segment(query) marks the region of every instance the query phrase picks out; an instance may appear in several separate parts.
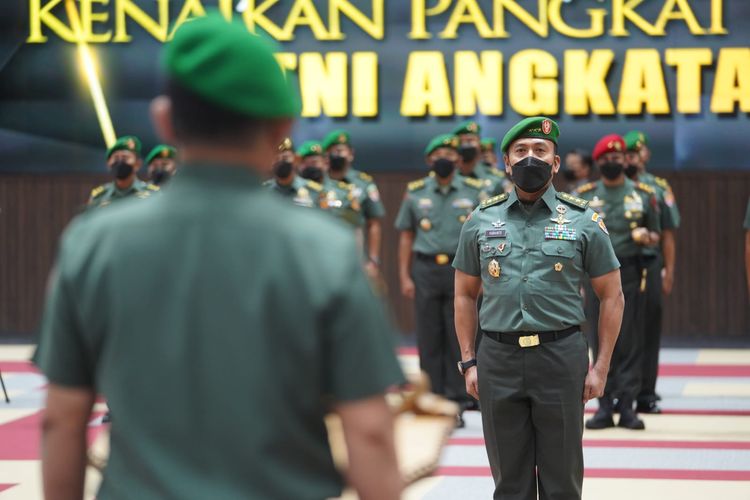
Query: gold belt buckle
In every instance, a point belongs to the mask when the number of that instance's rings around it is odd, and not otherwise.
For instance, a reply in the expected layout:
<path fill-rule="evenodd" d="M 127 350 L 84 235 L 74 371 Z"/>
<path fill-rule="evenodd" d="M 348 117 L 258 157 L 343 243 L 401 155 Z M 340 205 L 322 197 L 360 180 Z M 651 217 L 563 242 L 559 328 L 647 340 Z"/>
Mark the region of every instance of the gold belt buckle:
<path fill-rule="evenodd" d="M 518 342 L 520 347 L 524 348 L 538 346 L 540 342 L 538 333 L 533 335 L 519 337 Z"/>
<path fill-rule="evenodd" d="M 435 256 L 435 260 L 438 265 L 445 265 L 449 263 L 449 256 L 446 254 L 439 254 Z"/>

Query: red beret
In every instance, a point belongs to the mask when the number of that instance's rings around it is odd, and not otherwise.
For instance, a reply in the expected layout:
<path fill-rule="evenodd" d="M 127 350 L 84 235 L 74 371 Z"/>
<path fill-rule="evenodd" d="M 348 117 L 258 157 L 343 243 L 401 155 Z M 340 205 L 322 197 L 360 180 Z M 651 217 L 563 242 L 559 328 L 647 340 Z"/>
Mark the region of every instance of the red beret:
<path fill-rule="evenodd" d="M 595 161 L 604 154 L 612 152 L 625 152 L 626 150 L 625 143 L 622 137 L 617 134 L 610 134 L 600 139 L 597 143 L 592 153 L 592 156 Z"/>

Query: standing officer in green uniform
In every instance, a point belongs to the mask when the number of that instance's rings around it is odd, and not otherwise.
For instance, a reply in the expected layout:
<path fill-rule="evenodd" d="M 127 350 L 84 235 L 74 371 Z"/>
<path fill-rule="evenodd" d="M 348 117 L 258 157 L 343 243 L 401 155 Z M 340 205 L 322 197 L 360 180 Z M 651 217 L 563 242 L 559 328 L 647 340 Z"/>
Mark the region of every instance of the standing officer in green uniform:
<path fill-rule="evenodd" d="M 486 178 L 493 179 L 497 178 L 504 192 L 510 192 L 512 189 L 512 183 L 507 177 L 506 173 L 498 168 L 498 158 L 496 153 L 497 145 L 497 141 L 493 138 L 486 138 L 481 140 L 482 162 L 480 168 L 481 175 Z"/>
<path fill-rule="evenodd" d="M 107 167 L 114 179 L 113 181 L 99 186 L 92 190 L 87 205 L 88 209 L 106 206 L 117 200 L 132 196 L 139 198 L 147 198 L 154 192 L 160 191 L 158 187 L 138 179 L 137 172 L 141 168 L 142 161 L 140 157 L 141 149 L 141 142 L 136 136 L 122 136 L 107 151 Z"/>
<path fill-rule="evenodd" d="M 319 195 L 319 207 L 327 211 L 355 228 L 355 234 L 359 245 L 362 246 L 362 235 L 360 223 L 362 219 L 360 199 L 354 193 L 355 186 L 345 182 L 331 179 L 328 175 L 328 166 L 323 155 L 323 149 L 320 141 L 308 140 L 303 143 L 298 152 L 300 159 L 300 175 L 304 178 L 320 184 L 323 188 Z"/>
<path fill-rule="evenodd" d="M 653 189 L 642 183 L 635 183 L 625 177 L 625 143 L 619 135 L 613 134 L 603 137 L 597 144 L 592 155 L 602 174 L 602 180 L 581 187 L 578 191 L 580 197 L 587 200 L 599 219 L 606 222 L 614 249 L 619 262 L 625 305 L 621 330 L 612 360 L 610 371 L 604 394 L 599 400 L 599 408 L 595 416 L 586 422 L 586 429 L 601 429 L 614 426 L 613 415 L 614 398 L 618 398 L 620 415 L 618 426 L 630 429 L 644 429 L 645 425 L 634 412 L 633 404 L 641 388 L 643 361 L 643 338 L 647 275 L 650 262 L 654 257 L 644 252 L 647 247 L 658 247 L 660 227 L 658 208 Z M 591 297 L 588 315 L 595 326 L 597 305 L 595 298 Z M 593 347 L 597 357 L 597 345 Z"/>
<path fill-rule="evenodd" d="M 454 324 L 454 274 L 450 264 L 455 254 L 461 228 L 467 217 L 478 204 L 482 183 L 478 180 L 455 175 L 458 141 L 456 137 L 448 134 L 435 137 L 425 149 L 426 163 L 434 174 L 409 183 L 395 223 L 396 229 L 400 231 L 399 250 L 399 271 L 402 295 L 415 301 L 416 330 L 421 369 L 429 376 L 434 392 L 461 403 L 468 403 L 462 378 L 455 368 L 455 363 L 460 355 Z"/>
<path fill-rule="evenodd" d="M 477 122 L 470 120 L 462 123 L 451 132 L 459 138 L 459 151 L 460 160 L 458 166 L 458 172 L 460 176 L 478 179 L 485 183 L 480 196 L 482 200 L 494 195 L 504 192 L 507 181 L 505 174 L 497 168 L 489 169 L 482 165 L 480 153 L 481 146 L 480 139 L 481 127 Z"/>
<path fill-rule="evenodd" d="M 404 381 L 394 351 L 391 327 L 362 270 L 352 233 L 314 210 L 299 210 L 261 186 L 261 179 L 269 174 L 280 142 L 288 135 L 300 105 L 265 39 L 250 34 L 242 21 L 228 22 L 215 10 L 178 28 L 162 59 L 168 78 L 166 93 L 151 104 L 155 125 L 165 140 L 178 146 L 185 164 L 163 195 L 138 203 L 124 201 L 108 210 L 85 214 L 71 224 L 63 237 L 46 304 L 37 361 L 50 381 L 42 436 L 44 489 L 48 498 L 83 498 L 87 422 L 98 391 L 104 395 L 118 412 L 111 429 L 111 451 L 98 498 L 179 499 L 279 498 L 286 499 L 338 497 L 343 483 L 330 454 L 324 417 L 331 410 L 340 416 L 349 453 L 348 480 L 363 498 L 399 499 L 401 487 L 393 443 L 392 415 L 383 395 L 388 387 Z M 143 302 L 160 306 L 142 314 Z"/>
<path fill-rule="evenodd" d="M 151 183 L 158 186 L 168 181 L 177 171 L 177 166 L 176 162 L 177 152 L 175 148 L 168 145 L 160 144 L 153 148 L 151 152 L 146 156 L 145 162 L 147 166 L 148 174 Z"/>
<path fill-rule="evenodd" d="M 658 373 L 663 307 L 663 295 L 670 295 L 673 283 L 676 253 L 675 231 L 680 227 L 680 213 L 670 186 L 665 179 L 651 175 L 645 171 L 645 165 L 641 153 L 647 141 L 645 134 L 638 131 L 631 131 L 623 137 L 627 148 L 625 172 L 629 179 L 646 184 L 654 189 L 659 208 L 661 229 L 661 247 L 644 247 L 644 254 L 651 257 L 647 271 L 645 318 L 645 326 L 643 332 L 643 361 L 642 386 L 637 398 L 637 412 L 655 414 L 662 413 L 657 403 L 656 385 Z"/>
<path fill-rule="evenodd" d="M 353 185 L 352 196 L 357 199 L 361 209 L 362 221 L 365 241 L 366 267 L 369 275 L 374 278 L 379 274 L 382 233 L 382 219 L 385 215 L 385 209 L 380 197 L 378 188 L 371 176 L 352 167 L 355 158 L 350 136 L 346 131 L 338 129 L 330 132 L 325 136 L 322 145 L 327 155 L 329 177 L 335 181 L 341 181 Z"/>
<path fill-rule="evenodd" d="M 323 189 L 322 185 L 314 181 L 302 178 L 297 175 L 295 164 L 296 158 L 293 144 L 290 138 L 285 138 L 279 146 L 279 151 L 273 166 L 274 177 L 265 182 L 264 186 L 287 198 L 291 198 L 294 204 L 300 206 L 308 208 L 319 207 Z"/>
<path fill-rule="evenodd" d="M 456 270 L 456 325 L 462 356 L 458 369 L 464 374 L 467 393 L 480 399 L 485 442 L 495 484 L 494 499 L 509 500 L 580 500 L 583 475 L 582 435 L 584 402 L 602 394 L 622 315 L 623 302 L 617 260 L 603 224 L 584 200 L 556 191 L 550 182 L 559 169 L 560 159 L 556 153 L 559 130 L 556 122 L 544 117 L 531 117 L 518 122 L 503 138 L 501 149 L 516 189 L 484 201 L 463 226 L 453 266 Z M 600 356 L 590 371 L 587 343 L 579 327 L 585 318 L 579 288 L 586 274 L 601 300 L 600 329 Z M 476 300 L 481 286 L 485 295 L 478 318 L 485 336 L 475 357 L 474 339 L 477 321 Z"/>

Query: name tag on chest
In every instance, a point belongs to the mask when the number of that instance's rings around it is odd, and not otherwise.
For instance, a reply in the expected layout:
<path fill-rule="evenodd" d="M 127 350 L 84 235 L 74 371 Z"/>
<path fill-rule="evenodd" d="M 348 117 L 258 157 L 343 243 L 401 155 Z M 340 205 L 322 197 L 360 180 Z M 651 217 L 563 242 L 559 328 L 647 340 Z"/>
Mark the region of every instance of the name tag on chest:
<path fill-rule="evenodd" d="M 546 226 L 544 230 L 544 235 L 545 239 L 550 240 L 564 240 L 573 241 L 577 240 L 577 235 L 576 230 L 565 225 L 556 225 L 552 226 Z"/>
<path fill-rule="evenodd" d="M 506 238 L 507 236 L 507 231 L 504 229 L 494 229 L 490 230 L 487 230 L 485 234 L 486 238 Z"/>

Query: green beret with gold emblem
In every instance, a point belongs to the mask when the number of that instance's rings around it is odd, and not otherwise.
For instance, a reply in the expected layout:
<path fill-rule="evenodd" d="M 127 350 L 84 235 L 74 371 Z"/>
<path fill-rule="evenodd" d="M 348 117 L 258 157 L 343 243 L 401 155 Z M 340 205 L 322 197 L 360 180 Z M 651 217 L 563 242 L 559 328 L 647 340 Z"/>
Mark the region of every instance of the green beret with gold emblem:
<path fill-rule="evenodd" d="M 298 151 L 299 156 L 303 158 L 310 156 L 319 155 L 323 155 L 323 149 L 319 141 L 311 140 L 303 142 Z"/>
<path fill-rule="evenodd" d="M 627 151 L 639 151 L 644 145 L 648 146 L 648 140 L 646 135 L 642 132 L 635 130 L 627 133 L 623 137 Z"/>
<path fill-rule="evenodd" d="M 135 136 L 131 136 L 129 135 L 118 138 L 107 150 L 106 155 L 108 160 L 114 152 L 122 150 L 130 151 L 139 156 L 141 152 L 141 141 Z"/>
<path fill-rule="evenodd" d="M 424 151 L 425 156 L 429 155 L 437 149 L 444 147 L 454 149 L 458 149 L 458 139 L 455 135 L 449 134 L 442 134 L 437 136 L 430 141 Z"/>
<path fill-rule="evenodd" d="M 505 153 L 512 142 L 521 138 L 539 138 L 549 140 L 556 144 L 560 133 L 559 126 L 555 121 L 543 116 L 537 116 L 535 117 L 529 117 L 522 120 L 512 127 L 505 135 L 501 143 L 501 151 Z"/>
<path fill-rule="evenodd" d="M 484 151 L 494 151 L 497 147 L 497 143 L 496 139 L 492 138 L 485 138 L 481 140 L 481 150 Z"/>
<path fill-rule="evenodd" d="M 163 144 L 160 144 L 153 148 L 147 156 L 145 160 L 146 165 L 148 165 L 154 160 L 158 158 L 174 159 L 177 152 L 175 148 L 171 146 Z"/>
<path fill-rule="evenodd" d="M 342 129 L 337 129 L 328 133 L 324 138 L 322 142 L 322 146 L 323 150 L 327 150 L 333 146 L 342 144 L 344 145 L 351 146 L 350 137 L 349 133 Z"/>
<path fill-rule="evenodd" d="M 291 151 L 293 154 L 294 150 L 294 146 L 293 142 L 291 138 L 287 137 L 282 142 L 279 146 L 278 149 L 279 152 Z"/>
<path fill-rule="evenodd" d="M 187 21 L 178 28 L 172 40 L 164 48 L 162 66 L 168 77 L 218 107 L 252 118 L 289 118 L 299 116 L 300 102 L 291 80 L 291 75 L 286 75 L 274 56 L 277 46 L 268 38 L 250 33 L 244 23 L 239 18 L 229 22 L 215 9 L 207 9 L 207 15 Z"/>
<path fill-rule="evenodd" d="M 467 120 L 458 125 L 452 132 L 453 135 L 458 135 L 471 134 L 480 135 L 481 131 L 481 126 L 475 121 L 471 120 Z"/>

